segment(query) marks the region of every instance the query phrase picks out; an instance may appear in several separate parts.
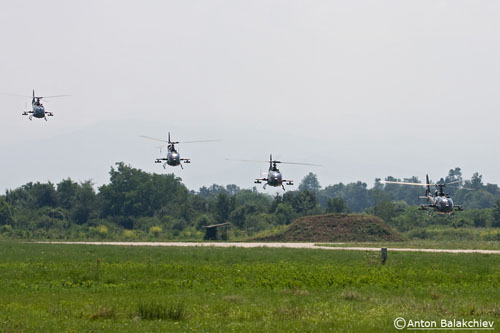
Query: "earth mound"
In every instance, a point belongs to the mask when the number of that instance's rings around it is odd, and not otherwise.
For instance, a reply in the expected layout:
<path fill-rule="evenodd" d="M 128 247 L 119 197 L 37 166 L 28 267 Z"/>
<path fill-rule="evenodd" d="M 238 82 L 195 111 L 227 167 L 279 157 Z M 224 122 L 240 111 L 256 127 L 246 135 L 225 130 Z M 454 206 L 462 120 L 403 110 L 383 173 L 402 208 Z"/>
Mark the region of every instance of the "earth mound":
<path fill-rule="evenodd" d="M 300 218 L 291 223 L 286 229 L 275 234 L 261 237 L 254 239 L 256 241 L 268 241 L 279 242 L 283 241 L 294 242 L 362 242 L 385 241 L 401 241 L 402 237 L 399 233 L 388 225 L 380 218 L 372 215 L 358 214 L 328 214 L 324 215 L 307 216 Z"/>

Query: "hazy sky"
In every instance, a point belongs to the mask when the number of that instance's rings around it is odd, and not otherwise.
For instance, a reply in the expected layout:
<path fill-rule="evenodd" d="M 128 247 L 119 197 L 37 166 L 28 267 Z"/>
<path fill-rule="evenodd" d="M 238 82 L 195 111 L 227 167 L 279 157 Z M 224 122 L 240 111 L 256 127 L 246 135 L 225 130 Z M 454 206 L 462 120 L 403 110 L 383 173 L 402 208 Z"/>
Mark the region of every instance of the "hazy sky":
<path fill-rule="evenodd" d="M 121 161 L 150 172 L 175 172 L 191 190 L 204 185 L 233 183 L 246 188 L 253 186 L 252 179 L 267 169 L 266 163 L 249 164 L 225 161 L 225 158 L 267 160 L 270 153 L 282 160 L 323 164 L 321 168 L 288 165 L 281 168 L 285 177 L 299 182 L 308 171 L 316 172 L 322 185 L 363 180 L 371 186 L 375 178 L 391 175 L 399 178 L 429 174 L 432 179 L 444 177 L 450 168 L 461 167 L 467 179 L 477 170 L 485 182 L 500 183 L 499 109 L 500 75 L 500 1 L 268 1 L 23 1 L 5 0 L 0 11 L 0 92 L 30 95 L 33 88 L 41 95 L 72 94 L 45 105 L 57 115 L 47 122 L 37 119 L 31 122 L 21 114 L 28 99 L 0 95 L 2 117 L 0 121 L 0 190 L 17 187 L 29 181 L 57 181 L 69 177 L 81 181 L 91 179 L 98 185 L 108 182 L 108 173 L 114 162 Z M 138 137 L 144 135 L 165 138 L 169 130 L 175 140 L 219 139 L 223 142 L 179 145 L 181 156 L 192 158 L 192 164 L 165 170 L 153 161 L 160 156 L 155 143 Z"/>

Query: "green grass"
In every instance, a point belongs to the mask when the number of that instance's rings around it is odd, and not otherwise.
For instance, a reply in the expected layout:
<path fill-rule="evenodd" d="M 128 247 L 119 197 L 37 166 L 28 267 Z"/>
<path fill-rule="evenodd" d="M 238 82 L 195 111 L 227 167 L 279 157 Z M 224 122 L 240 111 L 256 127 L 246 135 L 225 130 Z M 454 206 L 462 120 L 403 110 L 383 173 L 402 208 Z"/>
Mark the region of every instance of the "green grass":
<path fill-rule="evenodd" d="M 496 330 L 500 329 L 500 255 L 470 254 L 390 253 L 386 265 L 381 265 L 378 252 L 278 249 L 131 247 L 35 244 L 30 243 L 0 242 L 0 324 L 4 332 L 79 332 L 83 331 L 150 332 L 182 331 L 237 332 L 343 331 L 347 332 L 394 331 L 393 320 L 397 317 L 432 320 L 449 319 L 478 319 L 499 321 Z"/>

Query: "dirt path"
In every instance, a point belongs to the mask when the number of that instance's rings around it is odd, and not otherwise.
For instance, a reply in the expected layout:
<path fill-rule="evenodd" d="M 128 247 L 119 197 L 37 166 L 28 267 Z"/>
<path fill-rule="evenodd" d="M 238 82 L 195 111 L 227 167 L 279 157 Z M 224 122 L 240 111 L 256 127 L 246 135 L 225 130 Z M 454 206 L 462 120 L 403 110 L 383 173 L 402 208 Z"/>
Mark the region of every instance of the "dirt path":
<path fill-rule="evenodd" d="M 287 248 L 310 249 L 337 250 L 362 251 L 380 251 L 380 248 L 372 247 L 326 246 L 318 246 L 313 243 L 286 243 L 242 242 L 41 242 L 39 243 L 60 244 L 71 244 L 94 245 L 134 246 L 152 246 L 175 247 L 229 247 L 252 248 L 260 247 L 275 248 Z M 459 249 L 426 249 L 404 248 L 388 248 L 388 251 L 409 252 L 453 253 L 472 253 L 495 254 L 500 254 L 500 250 Z M 336 245 L 346 244 L 344 243 L 333 243 Z"/>

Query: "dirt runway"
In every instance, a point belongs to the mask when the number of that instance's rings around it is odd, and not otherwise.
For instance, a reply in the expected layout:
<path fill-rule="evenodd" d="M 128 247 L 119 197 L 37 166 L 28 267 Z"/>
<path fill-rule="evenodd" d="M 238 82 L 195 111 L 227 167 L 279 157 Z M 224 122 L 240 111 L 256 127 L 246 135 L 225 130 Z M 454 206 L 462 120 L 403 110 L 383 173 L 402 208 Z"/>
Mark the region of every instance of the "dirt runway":
<path fill-rule="evenodd" d="M 339 246 L 346 243 L 333 243 L 337 246 L 320 246 L 315 243 L 288 243 L 244 242 L 41 242 L 39 243 L 58 244 L 66 244 L 97 245 L 120 246 L 145 246 L 168 247 L 229 247 L 252 248 L 264 247 L 269 248 L 285 248 L 308 249 L 336 250 L 355 251 L 380 251 L 381 249 L 377 247 L 363 247 Z M 453 253 L 471 253 L 494 254 L 500 254 L 500 250 L 461 249 L 444 249 L 388 248 L 388 251 L 409 252 Z"/>

